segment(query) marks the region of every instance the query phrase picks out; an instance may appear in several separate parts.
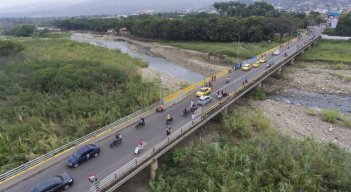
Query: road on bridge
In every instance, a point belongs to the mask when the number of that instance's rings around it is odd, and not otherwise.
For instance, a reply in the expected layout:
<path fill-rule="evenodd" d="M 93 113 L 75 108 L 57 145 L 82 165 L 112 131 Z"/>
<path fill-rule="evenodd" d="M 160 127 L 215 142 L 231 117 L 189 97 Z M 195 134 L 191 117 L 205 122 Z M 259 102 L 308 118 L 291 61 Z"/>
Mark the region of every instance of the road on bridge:
<path fill-rule="evenodd" d="M 65 163 L 65 160 L 72 151 L 63 155 L 57 159 L 52 159 L 56 163 L 47 164 L 45 163 L 34 169 L 44 169 L 39 173 L 24 180 L 20 178 L 26 174 L 17 176 L 2 183 L 0 189 L 7 192 L 22 192 L 26 191 L 37 183 L 48 177 L 67 172 L 73 176 L 74 180 L 74 185 L 67 191 L 76 192 L 89 191 L 90 185 L 88 178 L 89 173 L 95 173 L 99 179 L 103 179 L 128 162 L 135 159 L 134 150 L 139 140 L 142 139 L 146 142 L 145 149 L 151 148 L 167 137 L 165 132 L 166 127 L 165 122 L 167 114 L 171 114 L 175 120 L 170 124 L 174 131 L 191 120 L 191 114 L 183 118 L 182 111 L 185 107 L 189 107 L 191 100 L 197 101 L 196 95 L 190 95 L 179 103 L 168 108 L 162 113 L 153 113 L 145 118 L 146 126 L 141 128 L 135 129 L 135 124 L 125 128 L 120 131 L 123 136 L 123 140 L 122 144 L 114 148 L 110 148 L 109 145 L 114 138 L 114 134 L 101 141 L 96 140 L 98 145 L 102 148 L 99 156 L 73 169 L 68 168 Z M 217 102 L 216 95 L 217 90 L 223 90 L 226 92 L 233 92 L 241 86 L 243 81 L 247 78 L 249 80 L 258 76 L 265 71 L 265 63 L 257 68 L 253 68 L 249 71 L 245 72 L 241 70 L 237 70 L 216 80 L 213 84 L 213 89 L 211 95 L 213 101 L 205 107 L 205 109 Z M 310 41 L 313 36 L 319 36 L 323 28 L 315 28 L 314 32 L 307 35 L 290 44 L 280 48 L 281 54 L 277 56 L 273 56 L 269 58 L 268 62 L 272 61 L 276 63 L 284 58 L 285 51 L 289 55 L 293 54 L 297 49 L 297 45 L 303 46 L 305 42 Z M 225 81 L 228 76 L 232 79 L 228 85 Z"/>

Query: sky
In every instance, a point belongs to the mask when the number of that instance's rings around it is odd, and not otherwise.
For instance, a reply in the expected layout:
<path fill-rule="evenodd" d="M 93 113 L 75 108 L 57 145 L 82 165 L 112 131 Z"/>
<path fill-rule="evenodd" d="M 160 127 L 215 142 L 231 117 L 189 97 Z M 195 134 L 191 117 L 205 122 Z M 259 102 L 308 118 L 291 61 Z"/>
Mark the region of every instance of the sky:
<path fill-rule="evenodd" d="M 70 2 L 77 1 L 82 2 L 86 0 L 0 0 L 0 8 L 4 8 L 16 6 L 21 5 L 25 5 L 40 2 L 61 2 Z"/>

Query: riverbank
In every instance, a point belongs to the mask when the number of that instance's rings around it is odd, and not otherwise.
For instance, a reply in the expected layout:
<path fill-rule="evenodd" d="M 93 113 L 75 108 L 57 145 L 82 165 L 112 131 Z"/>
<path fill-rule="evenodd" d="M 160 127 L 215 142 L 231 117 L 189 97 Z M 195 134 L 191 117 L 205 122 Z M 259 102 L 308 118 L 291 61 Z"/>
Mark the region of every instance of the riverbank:
<path fill-rule="evenodd" d="M 187 50 L 156 43 L 151 43 L 139 41 L 120 36 L 104 35 L 99 35 L 87 33 L 74 33 L 72 36 L 73 39 L 86 41 L 87 40 L 92 44 L 109 48 L 117 49 L 121 49 L 122 52 L 127 53 L 135 57 L 143 59 L 141 55 L 145 56 L 149 62 L 149 68 L 141 68 L 140 72 L 144 80 L 159 81 L 160 74 L 162 78 L 162 86 L 174 91 L 174 90 L 178 90 L 192 83 L 199 81 L 203 78 L 203 75 L 209 76 L 225 69 L 227 67 L 212 64 L 206 61 L 207 54 L 195 51 Z M 168 61 L 170 62 L 171 66 L 168 66 L 161 64 Z M 192 81 L 182 78 L 184 77 L 190 78 Z M 126 42 L 122 46 L 122 42 Z M 178 73 L 174 71 L 179 71 Z"/>

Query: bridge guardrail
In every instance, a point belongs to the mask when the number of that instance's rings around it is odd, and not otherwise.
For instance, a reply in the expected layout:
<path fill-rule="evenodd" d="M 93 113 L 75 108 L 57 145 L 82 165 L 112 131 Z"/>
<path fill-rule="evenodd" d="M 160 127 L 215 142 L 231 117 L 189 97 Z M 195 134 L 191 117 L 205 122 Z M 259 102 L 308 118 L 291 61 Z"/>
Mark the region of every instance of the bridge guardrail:
<path fill-rule="evenodd" d="M 107 177 L 102 180 L 98 186 L 92 186 L 90 189 L 91 192 L 96 192 L 103 188 L 111 185 L 117 181 L 118 179 L 122 177 L 133 169 L 137 168 L 141 161 L 145 161 L 149 159 L 156 153 L 161 150 L 171 142 L 182 136 L 186 132 L 193 127 L 193 125 L 198 123 L 202 120 L 203 116 L 209 113 L 214 109 L 227 101 L 235 98 L 246 91 L 243 89 L 245 89 L 249 86 L 253 87 L 257 83 L 263 80 L 266 76 L 271 74 L 275 72 L 279 68 L 286 63 L 284 58 L 272 67 L 266 70 L 258 76 L 252 79 L 245 84 L 241 86 L 229 95 L 210 107 L 206 111 L 202 111 L 202 107 L 195 111 L 196 117 L 195 122 L 190 121 L 174 132 L 169 136 L 153 147 L 149 149 L 140 156 L 132 160 L 116 171 Z M 302 47 L 305 48 L 311 44 L 314 40 L 311 40 Z M 297 52 L 295 55 L 299 54 Z"/>
<path fill-rule="evenodd" d="M 73 141 L 53 150 L 53 151 L 50 152 L 36 158 L 15 168 L 0 175 L 0 182 L 5 181 L 5 180 L 14 176 L 20 173 L 28 170 L 38 165 L 59 154 L 69 149 L 70 148 L 83 143 L 91 139 L 96 137 L 101 134 L 105 133 L 107 131 L 111 130 L 117 126 L 123 124 L 136 117 L 148 111 L 153 110 L 160 104 L 158 102 L 137 111 L 118 120 L 105 126 L 86 135 Z"/>

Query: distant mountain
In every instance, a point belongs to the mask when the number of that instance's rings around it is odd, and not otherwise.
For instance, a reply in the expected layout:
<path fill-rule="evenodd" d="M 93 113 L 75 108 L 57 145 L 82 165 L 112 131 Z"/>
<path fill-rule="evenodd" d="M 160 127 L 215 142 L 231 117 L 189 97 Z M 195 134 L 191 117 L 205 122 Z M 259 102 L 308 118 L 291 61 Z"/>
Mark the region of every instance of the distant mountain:
<path fill-rule="evenodd" d="M 47 2 L 35 3 L 23 6 L 18 6 L 4 9 L 0 9 L 0 17 L 45 17 L 68 16 L 91 15 L 97 15 L 120 14 L 132 13 L 139 12 L 146 10 L 153 10 L 156 12 L 163 12 L 178 11 L 186 9 L 196 9 L 207 8 L 215 2 L 224 1 L 226 0 L 175 0 L 177 1 L 169 0 L 87 0 L 73 1 L 71 2 L 59 3 Z"/>
<path fill-rule="evenodd" d="M 68 0 L 61 2 L 54 3 L 54 1 L 49 2 L 42 0 L 42 2 L 8 8 L 0 8 L 0 17 L 46 17 L 69 16 L 92 15 L 102 15 L 121 14 L 141 12 L 147 10 L 152 10 L 156 12 L 170 12 L 191 9 L 197 9 L 208 8 L 215 2 L 231 1 L 229 0 Z M 327 9 L 329 10 L 337 8 L 342 8 L 351 5 L 351 0 L 272 0 L 264 0 L 264 1 L 272 4 L 276 7 L 287 9 L 292 9 L 301 11 L 318 9 Z M 242 2 L 251 2 L 260 1 L 262 0 L 239 0 Z"/>

